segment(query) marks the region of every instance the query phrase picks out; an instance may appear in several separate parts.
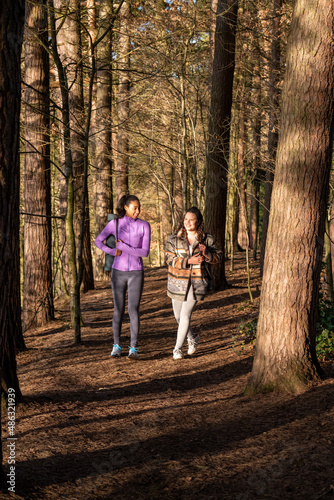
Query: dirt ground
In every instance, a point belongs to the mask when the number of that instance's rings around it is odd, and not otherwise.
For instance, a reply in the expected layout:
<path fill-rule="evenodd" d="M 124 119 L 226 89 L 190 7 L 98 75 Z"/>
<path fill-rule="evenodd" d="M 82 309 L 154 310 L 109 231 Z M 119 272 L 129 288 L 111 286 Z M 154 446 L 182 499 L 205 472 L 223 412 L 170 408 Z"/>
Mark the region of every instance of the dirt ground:
<path fill-rule="evenodd" d="M 111 347 L 112 293 L 108 282 L 99 283 L 96 290 L 82 296 L 83 320 L 82 345 L 73 346 L 73 333 L 68 324 L 68 306 L 63 299 L 56 302 L 56 319 L 46 327 L 28 331 L 25 337 L 28 350 L 18 355 L 18 372 L 24 402 L 16 408 L 16 436 L 15 492 L 10 499 L 132 499 L 293 500 L 328 500 L 334 498 L 334 448 L 333 444 L 334 396 L 333 366 L 325 366 L 327 378 L 300 395 L 267 394 L 250 398 L 242 396 L 252 365 L 253 345 L 244 343 L 237 326 L 257 315 L 260 281 L 257 263 L 252 265 L 252 289 L 256 304 L 250 306 L 243 257 L 239 253 L 234 273 L 227 272 L 232 288 L 210 295 L 198 306 L 193 315 L 193 326 L 201 340 L 196 355 L 173 362 L 172 351 L 177 333 L 170 300 L 166 294 L 166 272 L 164 268 L 146 269 L 141 311 L 140 360 L 131 362 L 126 356 L 129 337 L 129 319 L 125 318 L 123 337 L 124 356 L 120 360 L 110 359 Z M 6 409 L 3 414 L 4 461 L 7 465 L 9 449 L 6 445 Z"/>

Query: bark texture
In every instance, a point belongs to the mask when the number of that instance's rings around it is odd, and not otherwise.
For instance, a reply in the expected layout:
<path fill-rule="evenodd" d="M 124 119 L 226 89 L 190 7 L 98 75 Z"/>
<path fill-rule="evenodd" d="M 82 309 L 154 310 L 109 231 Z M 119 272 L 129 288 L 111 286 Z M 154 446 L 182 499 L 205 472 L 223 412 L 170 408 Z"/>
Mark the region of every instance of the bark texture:
<path fill-rule="evenodd" d="M 263 270 L 267 235 L 269 220 L 272 190 L 274 175 L 274 168 L 276 157 L 278 138 L 278 128 L 279 92 L 278 87 L 281 64 L 280 59 L 281 52 L 280 47 L 280 12 L 282 5 L 282 0 L 273 0 L 272 33 L 270 68 L 269 105 L 269 119 L 268 142 L 268 160 L 266 172 L 265 194 L 262 233 L 260 255 L 260 264 L 261 274 L 263 274 Z"/>
<path fill-rule="evenodd" d="M 74 223 L 76 242 L 77 246 L 80 228 L 82 189 L 83 191 L 84 154 L 85 104 L 83 86 L 83 62 L 81 32 L 81 3 L 77 0 L 70 0 L 70 2 L 58 1 L 57 4 L 61 11 L 66 17 L 64 27 L 64 45 L 59 44 L 58 48 L 61 59 L 66 75 L 69 91 L 69 100 L 71 148 L 73 167 L 74 199 Z M 88 205 L 88 191 L 87 194 L 84 231 L 83 240 L 83 259 L 84 263 L 83 286 L 83 293 L 94 288 L 94 281 L 91 252 L 89 210 Z"/>
<path fill-rule="evenodd" d="M 129 73 L 130 65 L 130 52 L 131 48 L 129 31 L 130 13 L 130 0 L 126 0 L 123 4 L 120 13 L 120 35 L 118 43 L 119 48 L 118 59 L 119 81 L 118 104 L 118 125 L 117 148 L 117 155 L 115 175 L 116 175 L 116 192 L 117 200 L 124 194 L 128 193 L 129 185 L 128 177 L 129 173 L 129 144 L 128 133 L 126 128 L 129 117 L 130 107 L 130 77 Z"/>
<path fill-rule="evenodd" d="M 225 236 L 227 193 L 227 181 L 229 157 L 229 147 L 231 114 L 235 53 L 235 36 L 238 4 L 233 0 L 218 0 L 216 24 L 212 84 L 212 90 L 209 120 L 209 132 L 207 157 L 205 222 L 206 230 L 214 236 L 217 243 L 221 250 L 225 252 Z M 224 258 L 222 264 L 215 266 L 212 270 L 214 288 L 226 285 Z"/>
<path fill-rule="evenodd" d="M 49 111 L 49 56 L 43 45 L 47 44 L 48 35 L 46 1 L 41 0 L 34 3 L 27 3 L 26 12 L 25 51 L 25 150 L 25 205 L 24 240 L 24 287 L 23 320 L 24 330 L 34 326 L 40 326 L 46 324 L 48 320 L 54 316 L 53 307 L 51 258 L 51 199 L 50 174 Z"/>
<path fill-rule="evenodd" d="M 19 151 L 20 99 L 20 63 L 24 24 L 25 1 L 1 0 L 0 5 L 0 149 L 0 288 L 1 292 L 0 309 L 0 376 L 2 384 L 15 390 L 17 401 L 20 397 L 20 392 L 16 369 L 15 348 L 24 348 L 21 325 L 20 284 L 19 229 L 19 202 L 20 180 Z M 7 487 L 6 480 L 2 470 L 2 449 L 0 441 L 0 486 Z"/>
<path fill-rule="evenodd" d="M 53 0 L 48 0 L 49 6 L 50 26 L 51 44 L 52 54 L 58 74 L 61 96 L 62 107 L 61 111 L 62 115 L 63 135 L 65 162 L 66 194 L 66 210 L 65 229 L 67 249 L 67 255 L 69 286 L 71 321 L 71 326 L 74 326 L 75 320 L 75 287 L 77 279 L 76 248 L 74 225 L 74 189 L 73 166 L 71 145 L 70 122 L 70 115 L 69 92 L 68 81 L 65 69 L 60 57 L 58 49 L 55 10 Z"/>
<path fill-rule="evenodd" d="M 271 212 L 268 231 L 256 350 L 252 372 L 247 391 L 259 391 L 280 388 L 296 391 L 304 387 L 307 381 L 318 377 L 319 367 L 316 359 L 315 346 L 317 302 L 323 247 L 323 241 L 332 153 L 333 129 L 333 0 L 308 1 L 297 0 L 295 4 L 288 47 L 286 75 L 283 88 L 281 127 L 271 205 Z"/>
<path fill-rule="evenodd" d="M 96 154 L 94 211 L 95 223 L 95 231 L 96 237 L 100 233 L 107 222 L 107 214 L 113 212 L 112 169 L 112 118 L 111 114 L 112 100 L 112 72 L 111 55 L 112 29 L 97 46 L 97 83 L 96 114 L 98 118 L 96 125 Z M 112 20 L 112 14 L 110 4 L 107 0 L 101 1 L 99 12 L 99 29 L 98 36 L 101 36 L 108 28 Z M 98 250 L 95 255 L 95 275 L 96 279 L 103 279 L 104 275 L 104 254 Z"/>

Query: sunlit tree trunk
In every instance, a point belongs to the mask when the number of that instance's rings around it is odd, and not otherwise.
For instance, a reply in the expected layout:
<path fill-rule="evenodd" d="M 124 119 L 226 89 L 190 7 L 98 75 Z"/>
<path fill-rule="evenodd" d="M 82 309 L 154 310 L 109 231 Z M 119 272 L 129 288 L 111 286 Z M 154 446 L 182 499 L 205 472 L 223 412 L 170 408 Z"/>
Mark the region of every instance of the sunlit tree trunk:
<path fill-rule="evenodd" d="M 20 400 L 20 392 L 16 368 L 15 347 L 23 349 L 24 345 L 22 336 L 20 295 L 19 218 L 20 169 L 19 150 L 20 106 L 21 90 L 20 86 L 21 78 L 20 70 L 22 41 L 24 25 L 25 1 L 19 0 L 13 3 L 12 0 L 2 0 L 0 4 L 0 139 L 0 173 L 1 177 L 0 188 L 0 287 L 1 291 L 0 312 L 0 379 L 4 389 L 11 388 L 15 390 L 16 400 Z M 6 491 L 8 487 L 7 478 L 2 469 L 2 446 L 0 441 L 0 485 Z"/>
<path fill-rule="evenodd" d="M 189 162 L 188 139 L 187 110 L 186 112 L 186 89 L 187 67 L 187 56 L 191 37 L 185 40 L 183 51 L 181 69 L 179 77 L 180 83 L 180 101 L 181 107 L 180 112 L 181 123 L 180 132 L 181 138 L 180 142 L 181 156 L 182 186 L 183 213 L 185 213 L 189 205 L 189 179 L 190 171 Z"/>
<path fill-rule="evenodd" d="M 245 162 L 246 131 L 244 98 L 245 100 L 244 91 L 244 85 L 242 81 L 239 96 L 240 100 L 239 113 L 239 127 L 238 150 L 237 175 L 238 181 L 239 207 L 239 221 L 238 242 L 241 248 L 244 249 L 249 246 L 248 228 L 247 205 L 247 184 Z"/>
<path fill-rule="evenodd" d="M 80 230 L 81 208 L 81 201 L 84 179 L 83 180 L 84 164 L 84 140 L 85 108 L 83 78 L 83 59 L 81 29 L 81 5 L 79 0 L 71 0 L 61 6 L 66 17 L 64 28 L 66 45 L 59 47 L 69 86 L 70 123 L 71 127 L 71 143 L 73 167 L 73 171 L 75 204 L 74 219 L 76 240 L 78 240 Z M 84 264 L 83 281 L 83 293 L 94 288 L 94 281 L 91 252 L 89 211 L 88 200 L 88 190 L 87 194 L 83 243 L 83 260 Z"/>
<path fill-rule="evenodd" d="M 211 9 L 210 16 L 210 20 L 209 43 L 209 55 L 208 70 L 209 68 L 208 75 L 208 88 L 209 92 L 211 91 L 213 67 L 214 54 L 215 46 L 215 36 L 216 22 L 217 10 L 218 0 L 210 0 Z"/>
<path fill-rule="evenodd" d="M 304 387 L 307 381 L 317 379 L 319 371 L 315 348 L 316 324 L 319 282 L 323 250 L 323 243 L 332 155 L 333 129 L 333 60 L 334 56 L 333 33 L 334 12 L 332 0 L 309 1 L 296 0 L 288 44 L 286 74 L 283 89 L 281 123 L 266 250 L 255 356 L 252 373 L 247 388 L 248 392 L 278 389 L 297 391 Z"/>
<path fill-rule="evenodd" d="M 120 34 L 118 42 L 118 62 L 119 80 L 118 103 L 118 124 L 117 147 L 117 155 L 115 172 L 116 194 L 118 200 L 124 194 L 128 192 L 129 186 L 129 140 L 127 128 L 128 124 L 130 108 L 130 59 L 131 43 L 129 31 L 130 15 L 130 0 L 126 0 L 121 8 L 120 23 Z"/>
<path fill-rule="evenodd" d="M 225 236 L 227 193 L 227 180 L 229 156 L 230 127 L 235 53 L 235 35 L 238 4 L 233 0 L 218 0 L 217 12 L 212 84 L 212 91 L 209 118 L 209 129 L 207 159 L 205 221 L 206 230 L 214 236 L 221 250 L 225 252 Z M 214 288 L 226 285 L 224 258 L 222 264 L 213 267 L 213 284 Z"/>
<path fill-rule="evenodd" d="M 71 146 L 70 121 L 69 87 L 66 72 L 58 51 L 56 21 L 53 0 L 48 0 L 49 5 L 50 27 L 51 45 L 52 55 L 57 69 L 61 94 L 61 109 L 65 162 L 66 194 L 66 209 L 65 228 L 67 251 L 68 275 L 70 302 L 71 325 L 74 326 L 75 322 L 75 287 L 77 280 L 76 247 L 74 223 L 74 216 L 75 198 L 74 185 L 73 166 Z"/>
<path fill-rule="evenodd" d="M 250 246 L 253 250 L 253 257 L 256 261 L 257 255 L 257 249 L 259 226 L 259 205 L 260 183 L 261 159 L 261 117 L 262 113 L 261 104 L 261 64 L 259 51 L 257 47 L 254 54 L 257 61 L 254 67 L 253 88 L 254 115 L 252 128 L 253 138 L 253 147 L 252 170 L 251 188 L 250 209 L 250 221 L 249 228 Z"/>
<path fill-rule="evenodd" d="M 274 167 L 276 156 L 278 137 L 278 131 L 279 93 L 278 85 L 280 77 L 280 51 L 280 11 L 282 4 L 282 0 L 273 0 L 272 25 L 272 33 L 269 82 L 269 119 L 268 142 L 268 159 L 266 171 L 265 193 L 261 243 L 260 256 L 260 263 L 261 275 L 263 271 L 264 260 L 271 201 L 272 188 L 274 177 Z"/>
<path fill-rule="evenodd" d="M 41 326 L 54 316 L 53 303 L 51 253 L 51 200 L 50 177 L 49 108 L 49 56 L 45 48 L 48 43 L 48 37 L 46 0 L 40 0 L 33 3 L 27 3 L 26 16 L 25 55 L 25 166 L 25 205 L 24 238 L 24 283 L 23 324 L 25 330 L 32 326 Z"/>
<path fill-rule="evenodd" d="M 95 173 L 95 188 L 94 206 L 95 228 L 96 237 L 107 223 L 107 214 L 113 212 L 112 169 L 112 117 L 111 113 L 112 105 L 112 66 L 111 62 L 112 40 L 112 30 L 111 30 L 97 46 L 97 87 L 96 112 L 98 119 L 96 125 L 96 145 L 95 154 L 96 158 Z M 109 0 L 105 0 L 100 3 L 99 14 L 99 30 L 97 36 L 101 35 L 102 31 L 106 30 L 111 22 L 111 9 Z M 95 273 L 96 279 L 102 279 L 104 275 L 104 255 L 100 251 L 96 253 L 95 262 Z"/>
<path fill-rule="evenodd" d="M 181 175 L 179 169 L 178 170 L 174 164 L 172 167 L 172 189 L 174 204 L 174 220 L 175 224 L 173 230 L 177 229 L 181 223 L 183 219 L 183 203 L 182 188 Z"/>
<path fill-rule="evenodd" d="M 96 165 L 96 158 L 95 154 L 96 142 L 96 129 L 97 125 L 96 108 L 96 94 L 97 92 L 96 79 L 95 77 L 93 92 L 93 104 L 91 118 L 90 134 L 89 147 L 89 151 L 90 161 L 93 166 L 92 177 L 94 176 L 94 168 Z M 95 0 L 86 0 L 87 24 L 87 30 L 92 40 L 95 41 L 97 33 L 97 13 L 96 4 Z M 91 57 L 88 56 L 90 67 L 92 66 L 92 62 Z M 93 187 L 92 194 L 95 200 L 95 191 Z M 93 245 L 93 253 L 95 247 Z M 94 202 L 92 204 L 94 207 Z M 85 15 L 85 12 L 82 14 Z M 96 56 L 96 49 L 95 54 Z"/>

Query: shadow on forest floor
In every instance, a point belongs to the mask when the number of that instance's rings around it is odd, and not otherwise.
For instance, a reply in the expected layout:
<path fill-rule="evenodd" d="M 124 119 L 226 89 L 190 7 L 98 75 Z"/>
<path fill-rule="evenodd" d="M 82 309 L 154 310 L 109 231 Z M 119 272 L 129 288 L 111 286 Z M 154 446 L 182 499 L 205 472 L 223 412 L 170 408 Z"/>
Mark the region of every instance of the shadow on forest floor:
<path fill-rule="evenodd" d="M 73 331 L 68 328 L 68 308 L 64 299 L 56 303 L 57 319 L 46 327 L 26 332 L 27 351 L 18 355 L 19 378 L 25 401 L 17 407 L 16 436 L 16 498 L 33 499 L 139 499 L 310 500 L 333 498 L 334 474 L 332 464 L 334 460 L 333 432 L 334 402 L 333 368 L 327 371 L 327 379 L 300 395 L 272 394 L 244 397 L 243 393 L 252 365 L 253 345 L 244 343 L 238 329 L 240 323 L 254 317 L 258 310 L 260 280 L 256 262 L 252 270 L 252 289 L 256 302 L 250 306 L 243 257 L 241 253 L 237 259 L 235 272 L 227 276 L 233 287 L 208 296 L 193 313 L 193 326 L 201 339 L 197 353 L 178 362 L 171 359 L 177 329 L 169 299 L 166 295 L 166 272 L 164 268 L 147 269 L 141 311 L 140 359 L 134 363 L 126 357 L 129 334 L 129 319 L 125 317 L 123 336 L 124 356 L 117 360 L 110 359 L 112 300 L 109 284 L 99 283 L 96 290 L 82 296 L 83 319 L 82 345 L 73 346 Z M 8 451 L 4 448 L 4 460 L 6 464 Z"/>

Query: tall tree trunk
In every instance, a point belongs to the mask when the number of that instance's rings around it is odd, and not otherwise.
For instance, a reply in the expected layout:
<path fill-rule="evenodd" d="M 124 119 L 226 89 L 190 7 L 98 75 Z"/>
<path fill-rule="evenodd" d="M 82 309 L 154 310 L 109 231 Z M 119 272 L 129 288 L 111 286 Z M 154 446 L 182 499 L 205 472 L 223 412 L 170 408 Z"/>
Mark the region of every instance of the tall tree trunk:
<path fill-rule="evenodd" d="M 48 28 L 46 0 L 39 0 L 34 3 L 27 3 L 26 16 L 25 59 L 25 156 L 25 206 L 24 241 L 24 290 L 23 313 L 23 326 L 25 330 L 32 326 L 40 326 L 46 324 L 49 319 L 54 317 L 52 281 L 51 248 L 51 198 L 50 175 L 50 152 L 49 133 L 50 129 L 49 108 L 49 56 L 45 48 L 48 43 Z"/>
<path fill-rule="evenodd" d="M 281 388 L 296 391 L 304 387 L 308 380 L 317 379 L 320 368 L 316 358 L 315 343 L 318 296 L 330 171 L 332 158 L 333 128 L 333 60 L 334 56 L 333 33 L 334 12 L 332 0 L 311 1 L 296 0 L 288 44 L 286 73 L 282 96 L 282 115 L 267 241 L 255 356 L 252 373 L 247 388 L 248 392 L 270 390 Z"/>
<path fill-rule="evenodd" d="M 83 182 L 81 194 L 80 219 L 80 226 L 78 242 L 78 272 L 75 290 L 75 299 L 76 303 L 75 312 L 75 342 L 77 343 L 81 342 L 81 314 L 80 293 L 80 289 L 83 279 L 85 266 L 84 257 L 86 218 L 86 204 L 88 200 L 87 194 L 88 190 L 88 161 L 89 139 L 92 109 L 93 91 L 96 70 L 95 67 L 95 49 L 93 40 L 90 40 L 90 50 L 92 63 L 88 90 L 87 111 L 87 115 L 85 123 L 85 128 L 83 138 L 83 145 L 84 149 L 83 154 L 84 166 L 83 164 L 82 182 Z"/>
<path fill-rule="evenodd" d="M 260 256 L 260 266 L 261 274 L 263 274 L 263 269 L 266 243 L 269 220 L 271 200 L 272 189 L 274 177 L 274 167 L 276 156 L 278 137 L 278 131 L 279 91 L 278 86 L 280 75 L 280 15 L 280 10 L 282 6 L 282 0 L 273 0 L 272 32 L 269 85 L 269 119 L 268 142 L 268 161 L 266 171 L 265 193 L 261 243 Z"/>
<path fill-rule="evenodd" d="M 119 80 L 118 103 L 118 125 L 117 148 L 117 156 L 115 174 L 116 192 L 117 200 L 124 194 L 128 192 L 129 186 L 129 141 L 127 127 L 129 118 L 130 104 L 130 55 L 131 47 L 129 30 L 130 16 L 130 0 L 126 0 L 121 8 L 120 23 L 120 28 L 121 32 L 118 42 L 118 62 Z"/>
<path fill-rule="evenodd" d="M 181 160 L 182 182 L 182 187 L 183 213 L 185 213 L 188 207 L 189 179 L 189 164 L 188 141 L 187 112 L 186 114 L 186 84 L 187 56 L 191 38 L 185 41 L 184 50 L 182 57 L 181 71 L 179 76 L 180 82 L 181 123 L 180 132 L 181 130 Z"/>
<path fill-rule="evenodd" d="M 216 22 L 217 10 L 218 0 L 211 0 L 210 3 L 211 5 L 210 20 L 209 45 L 209 85 L 211 85 L 212 79 L 213 62 L 214 58 L 215 42 L 215 36 Z"/>
<path fill-rule="evenodd" d="M 248 227 L 247 204 L 247 184 L 245 164 L 246 127 L 245 120 L 244 91 L 244 84 L 241 82 L 240 95 L 239 124 L 238 155 L 237 170 L 239 201 L 239 221 L 238 242 L 241 248 L 245 250 L 249 246 Z"/>
<path fill-rule="evenodd" d="M 233 271 L 234 269 L 234 257 L 235 253 L 238 249 L 238 234 L 239 222 L 240 204 L 240 200 L 236 186 L 233 186 L 233 196 L 231 206 L 232 211 L 231 224 L 231 236 L 230 234 L 231 242 L 231 263 L 230 270 Z"/>
<path fill-rule="evenodd" d="M 174 223 L 173 231 L 177 229 L 181 223 L 183 219 L 183 203 L 182 188 L 181 175 L 177 168 L 172 164 L 172 197 L 174 201 L 174 205 L 173 207 L 174 211 L 174 215 L 173 219 Z"/>
<path fill-rule="evenodd" d="M 254 77 L 253 82 L 254 96 L 253 100 L 255 107 L 254 112 L 255 114 L 253 122 L 253 149 L 252 172 L 253 172 L 251 184 L 250 217 L 250 230 L 249 234 L 250 238 L 250 246 L 253 250 L 253 257 L 255 261 L 257 258 L 257 247 L 259 227 L 259 204 L 261 159 L 261 117 L 262 113 L 261 106 L 261 69 L 260 52 L 258 48 L 255 49 L 255 58 L 257 59 L 257 63 L 254 68 Z"/>
<path fill-rule="evenodd" d="M 111 62 L 112 40 L 112 30 L 111 30 L 97 46 L 97 97 L 96 104 L 98 120 L 97 124 L 96 147 L 95 193 L 94 202 L 95 232 L 96 236 L 100 233 L 107 222 L 107 214 L 113 212 L 112 169 L 112 118 L 111 114 L 112 104 L 112 66 Z M 107 29 L 111 22 L 111 17 L 110 4 L 109 0 L 105 0 L 100 4 L 99 15 L 99 31 L 98 36 Z M 104 257 L 102 252 L 97 252 L 95 259 L 95 275 L 96 279 L 102 279 L 104 276 Z"/>
<path fill-rule="evenodd" d="M 93 105 L 91 115 L 90 139 L 89 142 L 89 154 L 91 165 L 96 166 L 96 138 L 97 126 L 96 105 L 97 83 L 95 74 L 95 78 L 93 92 Z M 86 0 L 87 24 L 87 32 L 92 41 L 95 42 L 97 34 L 97 15 L 96 0 Z M 89 60 L 90 68 L 92 65 L 92 61 L 90 57 Z M 93 187 L 93 196 L 95 200 L 95 190 Z M 92 177 L 94 177 L 94 169 L 92 172 Z M 95 248 L 93 245 L 93 254 Z M 95 57 L 96 55 L 96 48 L 95 50 Z M 94 202 L 92 204 L 94 207 Z M 103 7 L 101 6 L 99 9 Z M 83 15 L 85 16 L 85 12 Z"/>
<path fill-rule="evenodd" d="M 77 240 L 80 232 L 81 208 L 81 203 L 83 187 L 84 163 L 84 138 L 85 108 L 83 84 L 83 61 L 81 31 L 81 5 L 79 0 L 71 0 L 66 5 L 68 12 L 64 27 L 66 43 L 62 50 L 62 58 L 66 71 L 70 90 L 69 94 L 71 137 L 75 202 L 74 220 L 76 239 Z M 88 190 L 87 192 L 86 209 L 85 213 L 82 255 L 84 264 L 83 279 L 83 293 L 94 288 L 94 281 L 91 252 L 89 210 L 88 199 Z"/>
<path fill-rule="evenodd" d="M 209 117 L 209 130 L 207 160 L 206 185 L 205 225 L 208 232 L 212 233 L 222 251 L 225 252 L 225 238 L 227 191 L 227 180 L 229 155 L 230 126 L 235 55 L 235 38 L 238 4 L 233 0 L 218 0 L 214 54 L 211 101 Z M 213 272 L 213 287 L 217 288 L 226 285 L 224 258 L 222 264 L 214 267 Z"/>
<path fill-rule="evenodd" d="M 258 241 L 259 223 L 259 205 L 260 183 L 258 170 L 256 167 L 255 173 L 251 181 L 250 192 L 250 212 L 249 235 L 250 241 L 249 245 L 253 252 L 253 259 L 256 260 L 258 247 L 257 245 Z"/>
<path fill-rule="evenodd" d="M 24 25 L 25 1 L 19 0 L 13 3 L 12 0 L 1 0 L 0 5 L 0 136 L 0 241 L 0 287 L 1 291 L 0 312 L 0 379 L 2 384 L 15 391 L 16 400 L 20 399 L 21 394 L 17 377 L 15 353 L 15 348 L 24 348 L 21 323 L 20 286 L 19 201 L 20 181 L 19 140 L 20 117 L 21 77 L 20 71 L 21 63 L 21 53 Z M 6 478 L 2 469 L 2 447 L 0 438 L 0 485 L 3 489 L 7 489 Z"/>
<path fill-rule="evenodd" d="M 52 55 L 57 69 L 61 94 L 62 107 L 61 105 L 64 146 L 65 162 L 66 194 L 67 203 L 66 206 L 65 231 L 66 235 L 68 271 L 69 282 L 71 325 L 74 327 L 75 323 L 75 288 L 77 280 L 76 247 L 74 224 L 74 187 L 73 166 L 71 146 L 70 121 L 69 86 L 65 70 L 58 51 L 56 23 L 53 0 L 48 0 L 49 5 L 50 27 L 51 45 Z"/>
<path fill-rule="evenodd" d="M 228 188 L 229 198 L 228 215 L 230 227 L 229 226 L 230 244 L 230 271 L 234 271 L 234 258 L 239 246 L 238 241 L 239 220 L 240 206 L 240 201 L 238 183 L 238 151 L 239 129 L 237 129 L 237 124 L 239 124 L 240 106 L 235 105 L 232 110 L 231 129 L 231 142 L 230 163 Z M 240 103 L 240 99 L 236 96 L 235 101 Z M 237 93 L 239 90 L 238 85 L 235 85 Z"/>

